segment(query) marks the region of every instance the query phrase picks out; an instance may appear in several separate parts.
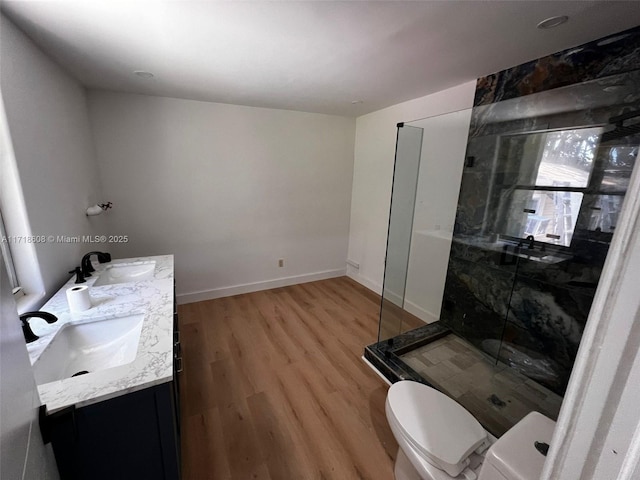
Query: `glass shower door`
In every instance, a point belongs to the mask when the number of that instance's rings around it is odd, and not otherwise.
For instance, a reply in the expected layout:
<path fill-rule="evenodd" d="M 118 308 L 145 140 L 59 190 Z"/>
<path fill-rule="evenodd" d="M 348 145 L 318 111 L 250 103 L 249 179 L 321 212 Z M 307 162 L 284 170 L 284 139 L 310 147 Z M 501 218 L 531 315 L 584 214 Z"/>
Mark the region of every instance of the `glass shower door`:
<path fill-rule="evenodd" d="M 497 361 L 505 326 L 519 258 L 514 254 L 518 244 L 500 241 L 500 236 L 494 227 L 498 213 L 494 207 L 497 184 L 508 173 L 495 154 L 495 145 L 499 137 L 492 132 L 469 135 L 466 150 L 448 266 L 446 276 L 440 320 L 454 332 Z"/>
<path fill-rule="evenodd" d="M 378 340 L 379 342 L 393 337 L 402 333 L 406 314 L 403 308 L 413 224 L 414 208 L 422 147 L 423 129 L 402 124 L 398 124 L 397 139 L 389 224 L 387 242 L 387 248 Z"/>

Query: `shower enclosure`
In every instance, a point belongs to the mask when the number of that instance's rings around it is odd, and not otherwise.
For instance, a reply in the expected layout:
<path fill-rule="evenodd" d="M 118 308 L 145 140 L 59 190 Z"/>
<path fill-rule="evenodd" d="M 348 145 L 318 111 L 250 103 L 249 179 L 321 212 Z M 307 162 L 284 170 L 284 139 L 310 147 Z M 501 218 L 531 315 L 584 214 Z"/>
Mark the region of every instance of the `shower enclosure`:
<path fill-rule="evenodd" d="M 399 125 L 378 343 L 367 348 L 380 357 L 376 366 L 389 378 L 411 378 L 433 384 L 456 372 L 446 370 L 446 364 L 416 351 L 453 334 L 458 340 L 447 347 L 448 356 L 462 345 L 496 367 L 497 375 L 517 374 L 533 389 L 546 394 L 544 401 L 564 393 L 636 159 L 640 142 L 640 72 L 633 71 Z M 487 385 L 478 385 L 496 409 L 505 401 L 492 393 L 497 378 L 487 375 Z M 427 366 L 422 373 L 413 368 L 410 360 L 419 357 Z"/>
<path fill-rule="evenodd" d="M 397 143 L 388 234 L 381 319 L 378 338 L 379 342 L 439 319 L 460 181 L 463 165 L 459 160 L 464 157 L 469 126 L 472 111 L 470 109 L 398 125 Z"/>

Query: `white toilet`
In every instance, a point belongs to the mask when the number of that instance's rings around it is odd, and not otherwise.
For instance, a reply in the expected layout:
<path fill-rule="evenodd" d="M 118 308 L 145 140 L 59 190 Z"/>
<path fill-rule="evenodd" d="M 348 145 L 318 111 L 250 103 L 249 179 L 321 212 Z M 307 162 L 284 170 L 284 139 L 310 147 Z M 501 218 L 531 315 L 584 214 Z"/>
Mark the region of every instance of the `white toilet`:
<path fill-rule="evenodd" d="M 549 444 L 556 423 L 537 412 L 530 413 L 495 442 L 472 415 L 455 401 L 431 387 L 412 381 L 399 381 L 389 388 L 386 403 L 386 415 L 399 447 L 394 471 L 396 480 L 538 480 L 546 457 L 536 449 L 536 442 Z"/>

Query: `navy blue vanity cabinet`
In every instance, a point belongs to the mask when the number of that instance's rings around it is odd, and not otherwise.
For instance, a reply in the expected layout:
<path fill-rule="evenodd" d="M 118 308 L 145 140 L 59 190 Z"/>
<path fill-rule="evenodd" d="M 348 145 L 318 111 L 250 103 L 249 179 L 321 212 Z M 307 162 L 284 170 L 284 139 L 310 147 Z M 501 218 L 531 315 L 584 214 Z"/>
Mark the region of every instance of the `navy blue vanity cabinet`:
<path fill-rule="evenodd" d="M 52 444 L 61 480 L 175 480 L 180 479 L 179 437 L 177 423 L 173 381 L 80 408 L 72 407 L 46 417 L 43 434 Z"/>
<path fill-rule="evenodd" d="M 74 406 L 52 414 L 45 414 L 42 406 L 40 422 L 44 440 L 52 444 L 61 480 L 179 480 L 181 476 L 179 386 L 179 377 L 181 370 L 181 359 L 177 312 L 174 308 L 174 340 L 173 345 L 174 375 L 171 381 L 79 408 Z"/>

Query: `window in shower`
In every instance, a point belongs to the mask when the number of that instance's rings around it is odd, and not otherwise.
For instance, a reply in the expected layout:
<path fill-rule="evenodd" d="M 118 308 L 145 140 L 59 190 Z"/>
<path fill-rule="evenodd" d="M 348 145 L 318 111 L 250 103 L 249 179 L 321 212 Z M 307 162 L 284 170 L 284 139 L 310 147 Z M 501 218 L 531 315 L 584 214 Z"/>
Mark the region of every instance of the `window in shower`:
<path fill-rule="evenodd" d="M 591 127 L 535 132 L 501 136 L 499 142 L 499 159 L 504 166 L 502 177 L 497 231 L 503 236 L 519 239 L 531 236 L 537 241 L 566 247 L 570 246 L 584 197 L 584 193 L 588 191 L 603 127 Z"/>

